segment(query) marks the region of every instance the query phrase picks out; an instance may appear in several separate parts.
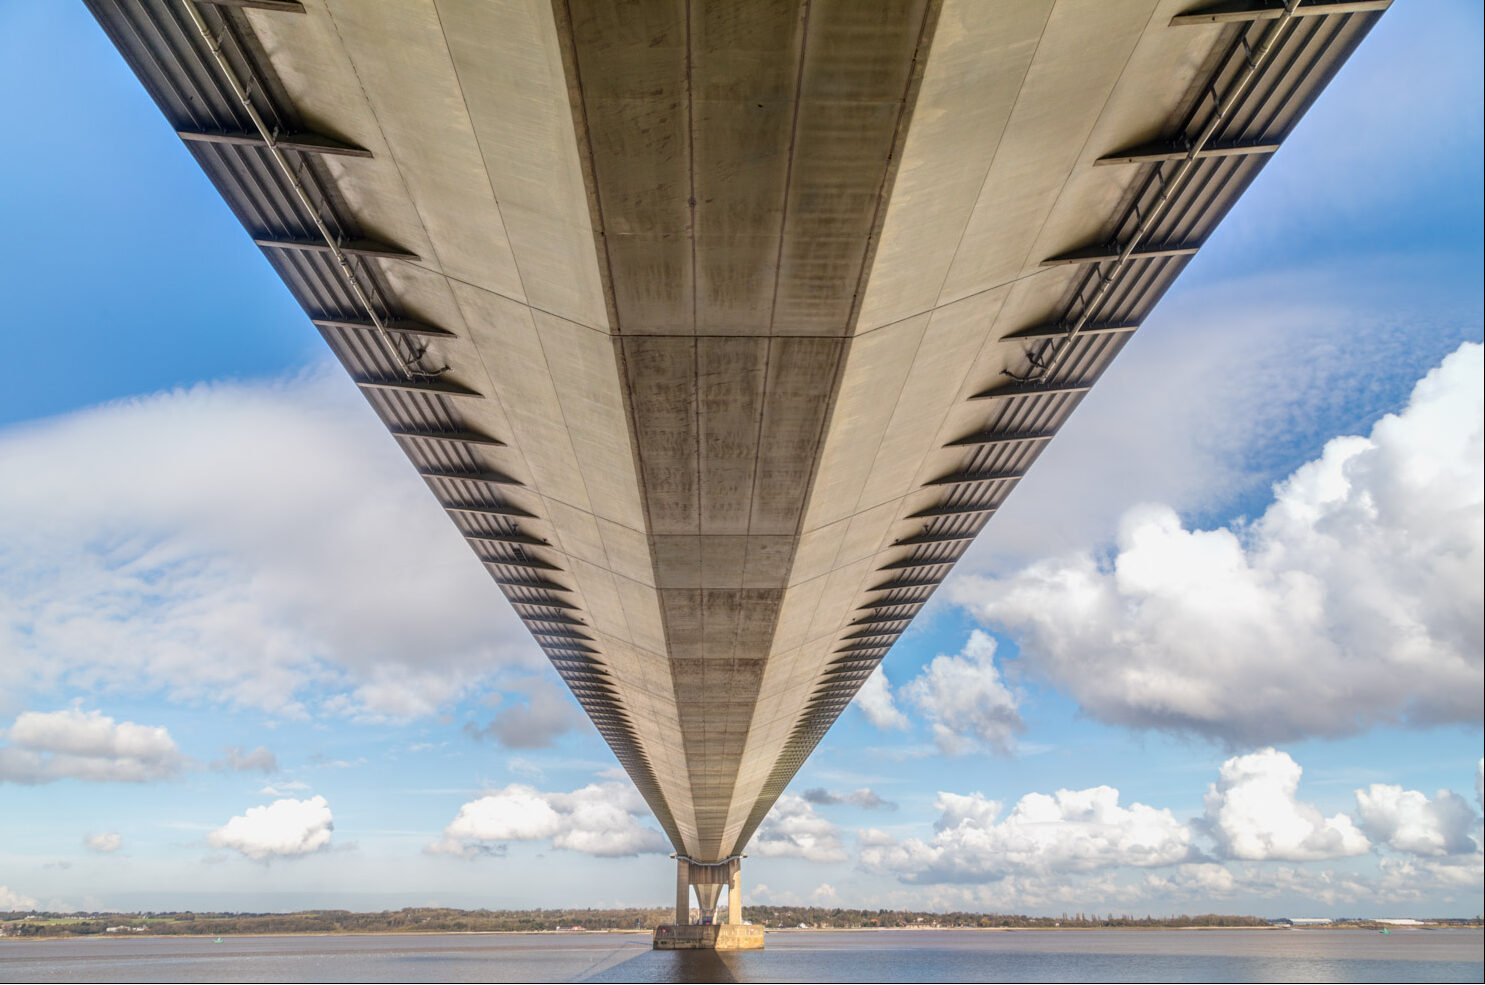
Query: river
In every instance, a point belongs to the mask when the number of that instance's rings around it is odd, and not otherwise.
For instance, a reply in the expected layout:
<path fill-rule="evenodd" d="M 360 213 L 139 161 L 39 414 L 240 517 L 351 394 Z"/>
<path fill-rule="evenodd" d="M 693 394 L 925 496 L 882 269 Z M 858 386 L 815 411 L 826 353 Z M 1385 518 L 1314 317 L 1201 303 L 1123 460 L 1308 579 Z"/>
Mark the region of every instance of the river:
<path fill-rule="evenodd" d="M 201 938 L 95 938 L 0 942 L 0 982 L 251 982 L 353 981 L 376 982 L 683 982 L 706 981 L 770 982 L 1109 981 L 1208 982 L 1480 982 L 1485 974 L 1485 938 L 1475 930 L 1401 930 L 1388 934 L 1356 930 L 1276 930 L 950 931 L 770 932 L 763 952 L 653 952 L 647 934 L 558 933 L 236 937 L 219 942 Z"/>

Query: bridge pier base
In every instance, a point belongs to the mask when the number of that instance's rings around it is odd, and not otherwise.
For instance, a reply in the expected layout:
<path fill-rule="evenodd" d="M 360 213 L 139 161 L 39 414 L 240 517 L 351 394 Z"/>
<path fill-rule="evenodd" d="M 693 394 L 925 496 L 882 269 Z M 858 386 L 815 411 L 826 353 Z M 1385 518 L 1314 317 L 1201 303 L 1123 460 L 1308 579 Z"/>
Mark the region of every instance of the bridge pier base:
<path fill-rule="evenodd" d="M 657 926 L 653 939 L 654 949 L 704 949 L 727 950 L 762 949 L 764 945 L 764 928 L 744 924 L 742 918 L 740 859 L 736 858 L 713 864 L 699 864 L 683 857 L 677 857 L 677 890 L 675 923 Z M 716 919 L 717 906 L 723 886 L 727 886 L 727 922 L 719 924 Z M 693 924 L 690 919 L 690 898 L 693 888 L 699 908 L 699 923 Z"/>

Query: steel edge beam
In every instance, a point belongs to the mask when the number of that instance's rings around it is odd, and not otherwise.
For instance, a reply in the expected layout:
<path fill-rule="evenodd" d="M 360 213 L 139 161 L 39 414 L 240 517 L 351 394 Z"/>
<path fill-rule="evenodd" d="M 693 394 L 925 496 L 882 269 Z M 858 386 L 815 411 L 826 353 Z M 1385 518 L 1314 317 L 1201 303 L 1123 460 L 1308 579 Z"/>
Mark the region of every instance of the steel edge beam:
<path fill-rule="evenodd" d="M 1106 166 L 1151 163 L 1170 160 L 1179 160 L 1188 156 L 1190 150 L 1176 141 L 1164 140 L 1127 147 L 1093 161 L 1094 166 Z M 1199 150 L 1195 156 L 1199 159 L 1252 155 L 1271 154 L 1279 149 L 1280 142 L 1273 139 L 1222 142 L 1211 144 Z"/>
<path fill-rule="evenodd" d="M 987 430 L 974 433 L 947 443 L 944 447 L 983 447 L 1020 444 L 1047 441 L 1056 435 L 1054 431 L 1034 432 L 1011 432 Z"/>
<path fill-rule="evenodd" d="M 364 238 L 349 240 L 334 247 L 323 239 L 282 238 L 267 236 L 254 236 L 254 243 L 263 248 L 296 251 L 331 253 L 337 247 L 342 254 L 375 258 L 421 261 L 420 255 L 383 242 Z"/>
<path fill-rule="evenodd" d="M 1035 326 L 1005 335 L 998 341 L 1009 342 L 1062 338 L 1070 334 L 1071 325 L 1067 323 L 1050 323 Z M 1122 322 L 1090 322 L 1080 327 L 1073 337 L 1132 333 L 1138 329 L 1138 323 Z"/>
<path fill-rule="evenodd" d="M 384 378 L 361 378 L 353 377 L 353 381 L 359 387 L 371 389 L 384 389 L 458 396 L 484 397 L 480 392 L 466 386 L 439 378 L 435 379 L 420 378 L 406 379 Z"/>
<path fill-rule="evenodd" d="M 274 139 L 274 146 L 299 152 L 365 158 L 372 158 L 372 151 L 307 130 L 279 135 Z M 177 135 L 184 141 L 194 143 L 208 143 L 244 146 L 267 147 L 269 143 L 255 131 L 226 131 L 218 130 L 200 131 L 178 130 Z"/>
<path fill-rule="evenodd" d="M 386 320 L 379 327 L 373 322 L 366 320 L 323 318 L 311 318 L 312 323 L 319 329 L 338 328 L 365 331 L 383 330 L 393 333 L 442 338 L 458 338 L 456 334 L 445 329 L 408 319 L 397 318 Z"/>
<path fill-rule="evenodd" d="M 430 432 L 398 427 L 390 427 L 389 431 L 395 438 L 418 439 L 447 443 L 479 445 L 495 447 L 504 447 L 505 443 L 484 433 L 471 430 L 458 430 Z"/>
<path fill-rule="evenodd" d="M 1124 250 L 1119 244 L 1101 244 L 1077 249 L 1042 260 L 1039 266 L 1043 268 L 1058 266 L 1107 262 L 1119 259 Z M 1198 245 L 1186 243 L 1159 243 L 1147 246 L 1138 246 L 1128 256 L 1132 260 L 1194 255 L 1199 249 Z"/>
<path fill-rule="evenodd" d="M 925 483 L 926 487 L 972 484 L 980 482 L 1007 481 L 1022 478 L 1025 474 L 1025 470 L 1007 470 L 1005 471 L 961 471 L 940 476 Z"/>
<path fill-rule="evenodd" d="M 1173 16 L 1168 25 L 1174 26 L 1270 20 L 1280 19 L 1285 11 L 1284 6 L 1257 0 L 1226 0 Z M 1309 0 L 1296 6 L 1294 16 L 1303 17 L 1383 11 L 1390 6 L 1392 0 Z"/>
<path fill-rule="evenodd" d="M 1086 392 L 1093 386 L 1093 380 L 1080 380 L 1048 383 L 1015 381 L 994 386 L 972 395 L 969 399 L 976 400 L 1005 399 L 1011 397 L 1074 393 Z"/>
<path fill-rule="evenodd" d="M 459 471 L 436 469 L 420 469 L 418 474 L 426 479 L 463 480 L 493 485 L 514 486 L 524 486 L 522 482 L 502 473 L 491 470 Z"/>

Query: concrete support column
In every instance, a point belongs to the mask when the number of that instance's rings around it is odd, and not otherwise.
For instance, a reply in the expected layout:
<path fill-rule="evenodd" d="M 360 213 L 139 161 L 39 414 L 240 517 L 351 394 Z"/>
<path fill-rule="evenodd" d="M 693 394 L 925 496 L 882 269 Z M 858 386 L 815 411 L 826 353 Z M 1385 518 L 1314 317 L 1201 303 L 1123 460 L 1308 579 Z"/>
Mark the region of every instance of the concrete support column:
<path fill-rule="evenodd" d="M 742 910 L 740 870 L 740 860 L 733 859 L 730 866 L 728 889 L 728 923 L 735 926 L 739 926 L 743 923 Z"/>
<path fill-rule="evenodd" d="M 713 881 L 701 883 L 692 883 L 695 891 L 702 924 L 716 924 L 716 911 L 723 884 Z M 693 872 L 702 867 L 693 866 Z"/>
<path fill-rule="evenodd" d="M 690 862 L 683 858 L 677 858 L 676 908 L 675 923 L 679 926 L 689 925 L 691 886 Z"/>

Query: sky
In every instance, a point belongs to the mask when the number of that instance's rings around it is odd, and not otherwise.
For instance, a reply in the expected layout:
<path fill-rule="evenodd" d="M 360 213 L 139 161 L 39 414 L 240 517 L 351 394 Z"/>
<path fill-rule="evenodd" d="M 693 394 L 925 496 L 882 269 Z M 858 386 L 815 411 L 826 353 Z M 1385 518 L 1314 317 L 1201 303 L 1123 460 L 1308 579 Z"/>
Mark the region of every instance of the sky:
<path fill-rule="evenodd" d="M 803 768 L 754 838 L 743 874 L 746 901 L 1038 913 L 1473 916 L 1481 911 L 1482 607 L 1482 11 L 1471 0 L 1395 4 L 1221 226 Z M 13 366 L 0 389 L 0 910 L 389 908 L 665 905 L 674 889 L 669 847 L 633 786 L 311 326 L 80 4 L 4 0 L 0 19 L 0 127 L 13 141 L 0 162 L 0 283 L 10 314 L 4 349 Z"/>

